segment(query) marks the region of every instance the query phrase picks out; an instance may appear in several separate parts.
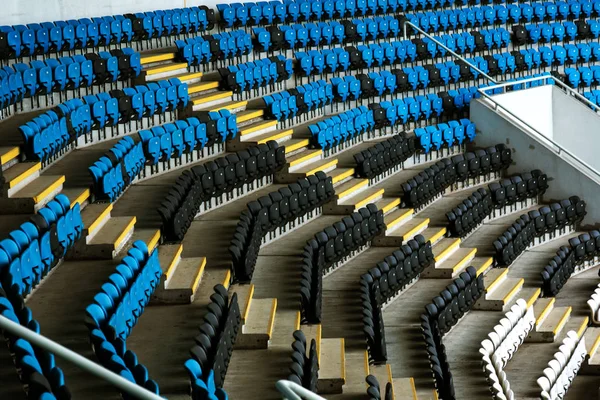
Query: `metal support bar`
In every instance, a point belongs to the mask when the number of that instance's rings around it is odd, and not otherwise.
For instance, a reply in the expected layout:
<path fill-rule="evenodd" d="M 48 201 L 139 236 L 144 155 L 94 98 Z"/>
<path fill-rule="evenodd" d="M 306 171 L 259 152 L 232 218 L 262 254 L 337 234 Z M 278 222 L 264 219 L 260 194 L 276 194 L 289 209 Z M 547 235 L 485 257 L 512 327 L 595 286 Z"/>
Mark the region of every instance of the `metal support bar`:
<path fill-rule="evenodd" d="M 123 391 L 138 399 L 145 400 L 164 400 L 164 398 L 157 395 L 118 375 L 94 362 L 63 346 L 12 321 L 5 317 L 0 315 L 0 329 L 4 330 L 16 336 L 23 338 L 35 346 L 42 348 L 47 351 L 74 364 L 81 369 L 94 375 L 104 380 Z"/>
<path fill-rule="evenodd" d="M 327 400 L 322 397 L 299 385 L 298 384 L 288 380 L 279 380 L 275 385 L 278 391 L 284 395 L 284 399 L 289 400 Z"/>
<path fill-rule="evenodd" d="M 495 84 L 499 83 L 487 74 L 461 56 L 456 53 L 452 50 L 447 47 L 439 41 L 409 21 L 404 21 L 403 26 L 403 35 L 405 39 L 408 39 L 407 30 L 407 25 L 409 25 L 423 35 L 432 41 L 460 60 L 468 65 L 473 69 L 490 81 Z"/>

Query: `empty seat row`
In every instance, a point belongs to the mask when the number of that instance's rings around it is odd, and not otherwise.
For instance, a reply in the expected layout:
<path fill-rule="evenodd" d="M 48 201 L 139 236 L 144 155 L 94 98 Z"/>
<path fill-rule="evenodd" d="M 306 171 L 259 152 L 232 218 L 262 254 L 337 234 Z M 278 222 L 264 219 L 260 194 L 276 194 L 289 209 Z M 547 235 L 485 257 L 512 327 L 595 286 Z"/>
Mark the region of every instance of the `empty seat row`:
<path fill-rule="evenodd" d="M 600 22 L 592 20 L 576 20 L 578 21 L 559 22 L 520 26 L 513 26 L 513 43 L 517 46 L 527 44 L 546 43 L 591 40 L 597 39 L 600 35 Z"/>
<path fill-rule="evenodd" d="M 319 121 L 308 126 L 311 136 L 311 143 L 316 147 L 326 150 L 334 148 L 346 142 L 354 139 L 367 132 L 372 132 L 375 127 L 375 122 L 373 118 L 373 111 L 365 106 L 360 106 Z"/>
<path fill-rule="evenodd" d="M 383 213 L 374 204 L 370 204 L 317 233 L 304 246 L 302 266 L 301 293 L 301 318 L 306 323 L 319 323 L 321 318 L 322 278 L 323 274 L 332 270 L 336 263 L 345 259 L 355 251 L 369 244 L 372 239 L 383 232 L 385 228 Z"/>
<path fill-rule="evenodd" d="M 489 191 L 484 188 L 480 188 L 475 191 L 466 199 L 461 203 L 445 214 L 448 222 L 448 229 L 453 236 L 464 237 L 478 227 L 491 213 L 493 209 L 492 199 Z"/>
<path fill-rule="evenodd" d="M 553 359 L 548 362 L 548 367 L 544 369 L 543 376 L 537 379 L 538 386 L 541 389 L 540 398 L 544 400 L 557 399 L 563 399 L 567 392 L 588 354 L 584 337 L 580 337 L 575 331 L 569 331 L 563 341 Z"/>
<path fill-rule="evenodd" d="M 449 121 L 445 123 L 441 123 L 436 125 L 431 125 L 424 128 L 416 128 L 414 131 L 415 135 L 418 140 L 417 142 L 422 150 L 427 154 L 432 149 L 438 150 L 444 147 L 450 148 L 456 144 L 460 145 L 464 143 L 465 136 L 471 143 L 474 139 L 476 134 L 476 128 L 474 123 L 467 119 L 462 119 L 459 121 Z"/>
<path fill-rule="evenodd" d="M 32 346 L 29 341 L 4 331 L 3 333 L 5 341 L 27 395 L 27 399 L 46 399 L 71 400 L 71 394 L 65 382 L 63 371 L 56 365 L 55 358 L 53 354 L 41 348 Z M 22 297 L 10 291 L 5 291 L 0 283 L 0 315 L 39 334 L 40 330 L 38 321 L 34 319 L 30 308 L 25 305 Z"/>
<path fill-rule="evenodd" d="M 316 174 L 300 179 L 294 183 L 247 203 L 247 209 L 242 212 L 229 248 L 235 280 L 244 282 L 251 280 L 263 237 L 279 228 L 292 224 L 298 220 L 302 221 L 306 215 L 313 212 L 326 203 L 333 199 L 335 192 L 331 178 L 319 170 Z"/>
<path fill-rule="evenodd" d="M 108 200 L 112 202 L 128 187 L 139 174 L 145 166 L 146 158 L 144 154 L 141 142 L 135 143 L 131 137 L 127 136 L 114 145 L 109 151 L 91 166 L 88 169 L 93 180 L 93 190 L 96 200 Z"/>
<path fill-rule="evenodd" d="M 394 400 L 394 395 L 392 382 L 388 381 L 383 389 L 380 385 L 377 379 L 374 375 L 368 375 L 365 379 L 367 386 L 367 395 L 369 396 L 369 400 Z"/>
<path fill-rule="evenodd" d="M 131 350 L 126 349 L 125 341 L 118 339 L 111 340 L 101 329 L 95 328 L 90 330 L 90 341 L 92 349 L 100 363 L 103 367 L 124 378 L 144 388 L 157 395 L 161 394 L 157 382 L 150 378 L 148 370 L 144 364 L 139 361 L 136 353 Z M 122 393 L 124 398 L 130 398 L 126 393 Z"/>
<path fill-rule="evenodd" d="M 177 49 L 175 53 L 177 61 L 185 62 L 190 66 L 197 66 L 210 63 L 219 60 L 226 60 L 239 57 L 250 54 L 253 49 L 253 43 L 250 35 L 242 30 L 217 33 L 210 35 L 192 37 L 185 40 L 176 40 L 175 45 Z"/>
<path fill-rule="evenodd" d="M 290 375 L 288 377 L 289 380 L 313 392 L 317 392 L 318 372 L 319 366 L 316 342 L 313 337 L 307 348 L 307 343 L 306 338 L 302 330 L 297 330 L 293 333 L 294 341 L 292 344 L 292 353 L 291 357 L 292 361 L 289 368 Z"/>
<path fill-rule="evenodd" d="M 569 239 L 569 246 L 561 246 L 556 253 L 541 272 L 543 292 L 545 296 L 556 296 L 573 273 L 581 266 L 587 263 L 594 264 L 594 260 L 600 255 L 600 232 L 594 230 Z"/>
<path fill-rule="evenodd" d="M 291 77 L 293 72 L 291 59 L 287 59 L 282 55 L 251 61 L 218 69 L 223 87 L 235 93 L 240 93 L 268 86 L 273 87 L 276 83 L 280 83 L 287 80 Z"/>
<path fill-rule="evenodd" d="M 314 112 L 333 102 L 333 85 L 322 80 L 305 84 L 292 89 L 287 90 L 262 97 L 267 118 L 282 121 L 298 117 L 305 116 L 310 112 Z"/>
<path fill-rule="evenodd" d="M 101 46 L 121 45 L 136 41 L 165 38 L 173 35 L 188 34 L 212 29 L 215 21 L 214 11 L 205 6 L 178 9 L 92 18 L 84 18 L 77 20 L 47 22 L 22 25 L 4 26 L 0 27 L 0 59 L 8 59 L 53 53 L 68 52 L 78 49 L 95 48 Z"/>
<path fill-rule="evenodd" d="M 116 339 L 126 340 L 144 310 L 160 281 L 162 274 L 157 248 L 151 254 L 146 244 L 139 240 L 134 242 L 132 247 L 101 288 L 101 292 L 94 297 L 94 302 L 86 308 L 86 324 L 90 330 L 99 329 L 112 341 Z"/>
<path fill-rule="evenodd" d="M 445 347 L 442 341 L 442 335 L 438 326 L 436 316 L 433 316 L 428 313 L 423 313 L 420 318 L 421 329 L 426 349 L 435 388 L 438 398 L 451 399 L 455 399 L 455 393 L 452 374 L 448 360 Z"/>
<path fill-rule="evenodd" d="M 403 163 L 413 155 L 415 151 L 414 136 L 407 136 L 403 133 L 385 139 L 358 153 L 354 154 L 353 158 L 356 165 L 355 172 L 357 176 L 372 179 L 390 170 Z"/>
<path fill-rule="evenodd" d="M 585 202 L 581 200 L 578 197 L 574 196 L 569 199 L 554 203 L 549 206 L 543 206 L 538 210 L 534 210 L 522 215 L 501 235 L 494 241 L 495 259 L 498 265 L 510 265 L 524 251 L 533 243 L 534 239 L 549 233 L 553 233 L 557 230 L 561 230 L 567 226 L 573 225 L 582 220 L 586 213 L 585 208 Z"/>
<path fill-rule="evenodd" d="M 241 316 L 237 294 L 229 295 L 224 285 L 219 284 L 214 287 L 214 292 L 210 297 L 211 302 L 208 304 L 207 311 L 199 328 L 200 333 L 194 338 L 195 344 L 189 351 L 191 358 L 184 364 L 190 378 L 193 398 L 203 399 L 210 384 L 214 380 L 214 385 L 226 396 L 222 389 L 237 337 L 241 327 Z M 200 379 L 203 383 L 195 383 Z"/>
<path fill-rule="evenodd" d="M 71 201 L 63 194 L 59 194 L 28 221 L 24 223 L 16 230 L 9 233 L 10 237 L 0 241 L 0 276 L 5 289 L 13 294 L 25 297 L 33 290 L 50 271 L 65 255 L 81 237 L 84 227 L 78 202 L 71 208 Z"/>
<path fill-rule="evenodd" d="M 222 143 L 237 136 L 238 131 L 236 115 L 225 109 L 217 111 L 203 111 L 195 113 L 195 117 L 179 120 L 145 130 L 138 131 L 145 157 L 150 165 L 155 165 L 160 161 L 168 161 L 172 158 L 178 158 L 184 154 L 189 154 L 196 150 L 201 150 L 206 146 L 212 147 L 215 143 Z"/>
<path fill-rule="evenodd" d="M 536 319 L 533 311 L 533 307 L 527 307 L 527 303 L 522 299 L 518 299 L 517 301 L 494 328 L 481 343 L 481 347 L 479 351 L 482 357 L 482 367 L 489 385 L 492 395 L 495 400 L 500 400 L 515 399 L 514 393 L 510 388 L 510 384 L 504 371 L 505 366 L 528 336 L 529 332 L 534 328 Z"/>
<path fill-rule="evenodd" d="M 206 202 L 223 195 L 232 193 L 234 189 L 240 189 L 247 184 L 252 184 L 255 180 L 270 176 L 283 167 L 285 163 L 285 148 L 270 140 L 268 143 L 255 146 L 224 156 L 184 171 L 179 177 L 162 202 L 158 209 L 163 225 L 162 233 L 167 241 L 177 241 L 182 240 L 190 225 L 202 205 Z"/>
<path fill-rule="evenodd" d="M 591 324 L 597 326 L 600 319 L 600 283 L 591 295 L 587 302 L 590 310 Z"/>
<path fill-rule="evenodd" d="M 498 209 L 512 205 L 519 201 L 522 201 L 528 198 L 535 198 L 544 194 L 548 187 L 547 179 L 547 175 L 538 170 L 533 170 L 530 172 L 514 175 L 503 179 L 498 182 L 492 182 L 487 186 L 492 196 L 493 205 Z"/>
<path fill-rule="evenodd" d="M 592 86 L 596 86 L 600 84 L 600 66 L 592 66 L 588 67 L 570 68 L 565 68 L 564 75 L 559 75 L 562 81 L 576 89 L 581 87 L 584 88 L 588 88 Z M 593 91 L 583 95 L 587 98 L 590 98 L 589 93 L 593 93 Z M 595 95 L 593 95 L 593 102 L 595 102 Z"/>
<path fill-rule="evenodd" d="M 387 359 L 387 353 L 385 339 L 385 333 L 382 310 L 383 305 L 389 301 L 402 291 L 412 282 L 428 267 L 433 264 L 434 260 L 431 243 L 419 234 L 384 259 L 366 273 L 361 276 L 361 294 L 363 318 L 363 330 L 365 334 L 370 360 L 376 363 L 384 363 Z"/>

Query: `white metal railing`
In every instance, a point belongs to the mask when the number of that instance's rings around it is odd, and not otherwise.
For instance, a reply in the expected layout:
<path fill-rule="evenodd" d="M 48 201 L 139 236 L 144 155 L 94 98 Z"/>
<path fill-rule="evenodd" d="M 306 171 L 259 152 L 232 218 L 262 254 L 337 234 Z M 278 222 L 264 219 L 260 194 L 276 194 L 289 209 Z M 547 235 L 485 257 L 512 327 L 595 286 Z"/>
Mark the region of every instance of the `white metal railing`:
<path fill-rule="evenodd" d="M 542 80 L 544 85 L 553 80 L 554 85 L 560 87 L 566 91 L 568 95 L 571 95 L 593 108 L 595 112 L 600 111 L 600 108 L 553 76 L 548 75 L 538 77 L 534 77 L 512 82 L 506 82 L 482 88 L 478 88 L 479 93 L 490 102 L 495 111 L 502 110 L 502 112 L 509 115 L 531 131 L 539 135 L 538 139 L 542 139 L 546 141 L 554 147 L 557 154 L 563 153 L 581 166 L 594 176 L 595 180 L 600 183 L 600 172 L 568 150 L 552 139 L 544 135 L 529 124 L 493 99 L 491 93 L 501 88 L 501 93 L 506 93 L 506 88 L 517 85 L 520 85 Z"/>
<path fill-rule="evenodd" d="M 279 380 L 275 386 L 284 397 L 283 398 L 287 400 L 327 400 L 322 397 L 299 385 L 291 381 L 287 380 Z"/>
<path fill-rule="evenodd" d="M 23 338 L 33 345 L 44 349 L 49 352 L 74 364 L 81 369 L 94 375 L 104 380 L 137 399 L 146 400 L 164 400 L 164 398 L 157 395 L 118 375 L 94 362 L 51 340 L 16 323 L 1 315 L 0 316 L 0 330 L 4 330 L 16 336 Z"/>

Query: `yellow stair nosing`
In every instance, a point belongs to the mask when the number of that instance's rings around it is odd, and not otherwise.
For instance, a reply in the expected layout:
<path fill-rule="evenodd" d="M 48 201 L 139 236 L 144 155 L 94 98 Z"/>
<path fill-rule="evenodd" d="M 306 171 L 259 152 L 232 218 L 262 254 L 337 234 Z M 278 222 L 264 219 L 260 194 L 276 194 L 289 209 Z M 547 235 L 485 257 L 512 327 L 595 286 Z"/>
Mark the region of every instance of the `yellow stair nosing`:
<path fill-rule="evenodd" d="M 271 121 L 267 120 L 255 126 L 252 126 L 241 128 L 238 133 L 241 136 L 247 135 L 258 131 L 264 129 L 272 127 L 277 125 L 279 121 L 275 120 Z"/>
<path fill-rule="evenodd" d="M 253 110 L 244 115 L 238 115 L 236 119 L 237 122 L 245 122 L 255 118 L 261 117 L 265 114 L 263 109 L 259 109 L 257 110 Z"/>
<path fill-rule="evenodd" d="M 537 288 L 534 292 L 532 296 L 528 299 L 527 304 L 526 302 L 527 309 L 531 307 L 539 297 L 541 293 L 541 288 Z"/>
<path fill-rule="evenodd" d="M 257 141 L 257 144 L 264 144 L 271 140 L 276 141 L 282 138 L 287 136 L 291 136 L 293 133 L 293 129 L 286 129 L 288 130 L 278 131 L 280 132 L 274 131 L 275 134 L 271 136 L 261 139 Z"/>
<path fill-rule="evenodd" d="M 142 56 L 139 62 L 143 65 L 161 61 L 167 61 L 175 58 L 175 53 L 161 53 L 163 54 L 158 54 L 150 56 Z"/>
<path fill-rule="evenodd" d="M 472 248 L 470 252 L 457 263 L 454 265 L 452 269 L 453 273 L 454 273 L 458 270 L 464 266 L 464 264 L 474 257 L 477 252 L 477 248 Z"/>
<path fill-rule="evenodd" d="M 174 64 L 163 66 L 159 66 L 145 71 L 147 76 L 157 75 L 158 74 L 172 71 L 185 68 L 187 69 L 188 65 L 187 63 L 174 63 Z"/>
<path fill-rule="evenodd" d="M 368 350 L 365 350 L 364 355 L 364 360 L 365 374 L 367 377 L 370 373 L 369 360 Z"/>
<path fill-rule="evenodd" d="M 552 297 L 550 301 L 548 303 L 540 313 L 540 315 L 536 317 L 536 326 L 539 326 L 551 311 L 553 308 L 556 298 Z"/>
<path fill-rule="evenodd" d="M 246 106 L 249 102 L 244 100 L 245 101 L 239 101 L 226 105 L 218 105 L 214 108 L 213 108 L 208 111 L 214 112 L 226 109 L 227 110 L 231 110 L 235 108 L 242 107 Z"/>
<path fill-rule="evenodd" d="M 587 328 L 589 322 L 589 318 L 587 315 L 582 322 L 581 326 L 580 327 L 577 332 L 578 337 L 581 338 Z"/>
<path fill-rule="evenodd" d="M 8 186 L 9 188 L 13 188 L 18 184 L 24 180 L 37 171 L 41 170 L 41 162 L 37 162 L 39 163 L 30 163 L 33 165 L 27 169 L 10 181 L 8 182 Z"/>
<path fill-rule="evenodd" d="M 15 146 L 1 156 L 0 157 L 0 164 L 3 165 L 9 161 L 10 161 L 20 155 L 20 148 L 17 146 Z"/>
<path fill-rule="evenodd" d="M 504 279 L 508 273 L 508 268 L 505 268 L 502 272 L 494 281 L 490 283 L 486 289 L 486 293 L 490 293 L 494 291 L 497 287 Z"/>
<path fill-rule="evenodd" d="M 304 173 L 306 177 L 307 176 L 312 175 L 321 170 L 323 170 L 337 165 L 338 161 L 337 159 L 334 159 L 320 166 L 308 171 Z"/>
<path fill-rule="evenodd" d="M 267 329 L 267 334 L 270 339 L 271 339 L 274 326 L 275 317 L 277 305 L 277 298 L 273 298 L 272 302 L 271 313 L 270 311 L 269 321 Z"/>
<path fill-rule="evenodd" d="M 407 210 L 388 224 L 386 224 L 386 229 L 389 229 L 393 227 L 402 221 L 411 216 L 414 214 L 414 209 L 410 208 L 412 209 L 405 209 Z"/>
<path fill-rule="evenodd" d="M 426 219 L 414 227 L 404 234 L 404 238 L 411 238 L 415 236 L 416 234 L 430 223 L 430 218 L 426 218 Z"/>
<path fill-rule="evenodd" d="M 192 292 L 198 285 L 203 275 L 203 274 L 207 261 L 206 257 L 202 257 L 202 261 L 200 267 L 197 272 L 191 287 Z"/>
<path fill-rule="evenodd" d="M 567 322 L 570 316 L 572 311 L 572 307 L 570 305 L 562 316 L 558 323 L 554 328 L 552 331 L 553 335 L 556 335 L 563 327 Z"/>
<path fill-rule="evenodd" d="M 225 98 L 230 97 L 234 94 L 230 91 L 220 91 L 211 94 L 204 98 L 200 99 L 193 100 L 193 105 L 199 105 L 213 101 L 218 100 Z M 218 108 L 215 110 L 219 110 L 223 108 Z"/>
<path fill-rule="evenodd" d="M 64 175 L 62 175 L 54 182 L 49 186 L 33 197 L 34 202 L 37 203 L 39 202 L 46 197 L 51 193 L 57 189 L 60 185 L 64 184 L 64 183 L 66 179 Z"/>
<path fill-rule="evenodd" d="M 486 269 L 492 265 L 493 261 L 493 257 L 489 257 L 480 267 L 477 271 L 476 274 L 478 276 L 482 274 Z"/>
<path fill-rule="evenodd" d="M 435 242 L 446 234 L 447 230 L 447 228 L 445 227 L 443 227 L 434 235 L 429 239 L 431 242 Z"/>
<path fill-rule="evenodd" d="M 349 168 L 348 170 L 341 173 L 333 177 L 332 178 L 332 183 L 335 184 L 351 176 L 355 173 L 355 169 L 353 168 Z"/>
<path fill-rule="evenodd" d="M 299 310 L 296 315 L 295 328 L 296 331 L 301 329 L 301 314 Z"/>
<path fill-rule="evenodd" d="M 388 382 L 392 383 L 393 382 L 393 378 L 392 373 L 391 364 L 386 364 L 387 373 L 388 377 Z"/>
<path fill-rule="evenodd" d="M 505 304 L 523 287 L 524 283 L 524 279 L 522 277 L 517 284 L 505 295 L 506 296 L 502 299 Z"/>
<path fill-rule="evenodd" d="M 342 192 L 338 193 L 336 193 L 337 198 L 340 199 L 349 195 L 361 188 L 365 186 L 368 186 L 370 180 L 366 179 L 358 179 L 358 181 L 356 184 Z"/>
<path fill-rule="evenodd" d="M 113 207 L 113 203 L 110 203 L 108 207 L 98 216 L 98 218 L 87 227 L 85 229 L 89 232 L 94 230 L 100 222 L 103 219 L 112 211 Z"/>
<path fill-rule="evenodd" d="M 204 75 L 203 72 L 192 72 L 194 73 L 190 73 L 178 76 L 178 79 L 181 81 L 185 81 L 193 79 L 201 78 Z"/>
<path fill-rule="evenodd" d="M 458 237 L 457 239 L 455 239 L 453 243 L 446 247 L 439 255 L 434 257 L 435 262 L 439 262 L 438 260 L 442 259 L 443 258 L 460 246 L 461 241 Z"/>
<path fill-rule="evenodd" d="M 293 167 L 309 160 L 313 158 L 315 158 L 321 155 L 322 155 L 322 150 L 308 150 L 305 155 L 299 157 L 289 162 L 289 167 Z"/>
<path fill-rule="evenodd" d="M 161 234 L 160 229 L 157 229 L 155 233 L 149 241 L 147 245 L 148 249 L 148 252 L 151 253 L 156 247 L 160 239 Z"/>
<path fill-rule="evenodd" d="M 231 270 L 229 269 L 227 269 L 226 275 L 224 280 L 223 281 L 223 286 L 227 289 L 228 289 L 230 285 L 231 275 Z"/>
<path fill-rule="evenodd" d="M 345 338 L 341 338 L 340 343 L 341 341 L 341 377 L 344 381 L 344 383 L 346 379 L 346 375 L 345 358 L 346 360 L 345 353 Z"/>
<path fill-rule="evenodd" d="M 73 200 L 70 205 L 71 208 L 75 206 L 76 203 L 83 204 L 90 196 L 90 190 L 91 189 L 87 188 L 83 190 L 80 195 Z"/>
<path fill-rule="evenodd" d="M 320 362 L 320 357 L 321 353 L 320 352 L 321 348 L 322 332 L 322 324 L 320 324 L 317 326 L 316 335 L 316 341 L 315 339 L 316 345 L 316 352 L 318 359 L 319 364 Z"/>
<path fill-rule="evenodd" d="M 178 250 L 175 254 L 175 255 L 165 273 L 166 279 L 167 280 L 169 280 L 173 273 L 175 269 L 175 267 L 178 263 L 182 252 L 183 250 L 183 244 L 179 244 Z"/>
<path fill-rule="evenodd" d="M 192 85 L 188 87 L 188 94 L 192 94 L 200 92 L 205 90 L 214 89 L 218 88 L 220 83 L 218 81 L 214 81 L 210 82 L 211 81 L 207 82 L 201 82 L 197 84 Z"/>
<path fill-rule="evenodd" d="M 411 389 L 413 397 L 413 400 L 417 400 L 418 399 L 417 396 L 416 386 L 415 384 L 414 377 L 409 377 L 410 381 Z"/>
<path fill-rule="evenodd" d="M 600 345 L 600 334 L 598 334 L 591 347 L 590 348 L 589 352 L 588 350 L 588 355 L 593 356 L 596 352 L 598 348 Z"/>
<path fill-rule="evenodd" d="M 125 229 L 121 232 L 113 244 L 115 249 L 119 247 L 119 245 L 126 237 L 128 233 L 133 227 L 137 221 L 137 218 L 134 216 L 127 225 Z"/>
<path fill-rule="evenodd" d="M 254 285 L 250 283 L 250 288 L 248 292 L 245 307 L 242 314 L 242 321 L 246 322 L 249 313 L 254 291 Z"/>
<path fill-rule="evenodd" d="M 299 140 L 297 143 L 290 145 L 285 145 L 285 152 L 287 153 L 298 150 L 300 148 L 308 146 L 310 142 L 309 139 L 301 139 L 303 140 Z"/>
<path fill-rule="evenodd" d="M 376 198 L 384 195 L 385 190 L 382 188 L 366 198 L 359 202 L 354 205 L 356 209 L 359 209 L 370 203 Z"/>
<path fill-rule="evenodd" d="M 395 207 L 399 206 L 400 202 L 400 198 L 394 198 L 394 200 L 387 204 L 383 207 L 382 208 L 383 213 L 385 214 Z"/>

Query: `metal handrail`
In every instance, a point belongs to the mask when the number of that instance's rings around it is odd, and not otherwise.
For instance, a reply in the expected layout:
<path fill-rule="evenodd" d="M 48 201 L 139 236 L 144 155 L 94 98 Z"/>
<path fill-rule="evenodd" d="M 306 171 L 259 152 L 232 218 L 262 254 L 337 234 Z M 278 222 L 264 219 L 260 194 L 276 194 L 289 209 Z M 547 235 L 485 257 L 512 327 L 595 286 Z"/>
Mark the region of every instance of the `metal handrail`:
<path fill-rule="evenodd" d="M 74 364 L 78 367 L 104 380 L 113 385 L 137 399 L 148 400 L 164 400 L 164 398 L 153 393 L 122 377 L 67 348 L 47 338 L 16 323 L 1 315 L 0 316 L 0 329 L 22 338 L 28 341 L 33 345 L 44 349 L 49 352 Z"/>
<path fill-rule="evenodd" d="M 551 138 L 544 135 L 536 129 L 506 108 L 494 100 L 491 96 L 486 93 L 486 91 L 492 91 L 497 88 L 505 88 L 512 85 L 516 85 L 541 80 L 545 82 L 550 79 L 563 85 L 563 83 L 551 76 L 544 76 L 540 77 L 530 78 L 514 82 L 507 82 L 496 85 L 483 88 L 478 88 L 478 92 L 493 104 L 496 111 L 500 108 L 505 112 L 545 140 L 557 148 L 556 154 L 564 153 L 565 154 L 584 167 L 595 176 L 597 181 L 600 183 L 600 172 L 556 142 Z"/>
<path fill-rule="evenodd" d="M 470 62 L 461 56 L 427 33 L 409 21 L 404 21 L 403 26 L 403 35 L 405 39 L 408 39 L 407 30 L 407 25 L 409 25 L 423 35 L 432 41 L 460 60 L 468 65 L 473 69 L 493 83 L 495 84 L 499 83 L 497 81 L 474 65 Z"/>
<path fill-rule="evenodd" d="M 278 391 L 283 395 L 285 400 L 326 400 L 326 399 L 303 387 L 294 382 L 287 380 L 278 380 L 275 385 Z"/>

